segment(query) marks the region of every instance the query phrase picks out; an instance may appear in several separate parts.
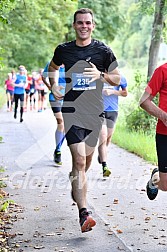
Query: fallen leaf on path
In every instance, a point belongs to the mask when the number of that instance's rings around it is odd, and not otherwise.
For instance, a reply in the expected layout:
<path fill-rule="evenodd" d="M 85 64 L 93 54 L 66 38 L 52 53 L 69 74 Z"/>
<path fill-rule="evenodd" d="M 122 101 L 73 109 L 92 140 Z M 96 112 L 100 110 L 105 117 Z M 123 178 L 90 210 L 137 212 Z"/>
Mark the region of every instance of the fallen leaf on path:
<path fill-rule="evenodd" d="M 118 204 L 119 202 L 119 200 L 118 199 L 114 199 L 113 205 L 114 204 Z"/>
<path fill-rule="evenodd" d="M 118 250 L 123 251 L 125 251 L 125 249 L 118 246 L 118 248 L 117 246 Z"/>
<path fill-rule="evenodd" d="M 157 218 L 167 219 L 166 217 L 162 216 L 158 216 Z"/>
<path fill-rule="evenodd" d="M 0 197 L 2 195 L 4 197 L 9 196 L 9 193 L 5 192 L 4 190 L 0 189 Z"/>
<path fill-rule="evenodd" d="M 152 238 L 156 239 L 160 239 L 156 236 Z"/>
<path fill-rule="evenodd" d="M 158 245 L 167 245 L 167 244 L 164 240 L 164 242 L 159 242 Z"/>
<path fill-rule="evenodd" d="M 36 207 L 35 206 L 34 211 L 39 211 L 40 209 L 40 207 Z"/>
<path fill-rule="evenodd" d="M 113 235 L 115 233 L 113 231 L 109 230 L 108 233 L 108 235 Z"/>
<path fill-rule="evenodd" d="M 107 216 L 113 216 L 113 214 L 112 213 L 108 213 Z"/>
<path fill-rule="evenodd" d="M 55 236 L 57 234 L 53 233 L 50 233 L 46 234 L 46 236 Z"/>
<path fill-rule="evenodd" d="M 118 232 L 116 233 L 123 233 L 123 231 L 119 229 L 115 230 Z"/>
<path fill-rule="evenodd" d="M 34 246 L 34 249 L 41 249 L 46 248 L 42 245 L 38 245 Z"/>

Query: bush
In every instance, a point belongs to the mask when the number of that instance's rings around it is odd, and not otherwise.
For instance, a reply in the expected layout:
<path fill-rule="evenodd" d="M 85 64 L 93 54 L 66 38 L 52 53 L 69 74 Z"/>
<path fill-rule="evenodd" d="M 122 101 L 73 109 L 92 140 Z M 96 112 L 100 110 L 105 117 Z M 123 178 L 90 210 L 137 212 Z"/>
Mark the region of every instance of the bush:
<path fill-rule="evenodd" d="M 155 132 L 155 129 L 157 120 L 156 118 L 149 115 L 146 111 L 141 109 L 142 108 L 137 108 L 137 109 L 133 111 L 130 115 L 128 115 L 126 119 L 127 129 L 132 130 L 139 131 L 143 131 L 147 133 L 147 134 L 151 134 Z"/>

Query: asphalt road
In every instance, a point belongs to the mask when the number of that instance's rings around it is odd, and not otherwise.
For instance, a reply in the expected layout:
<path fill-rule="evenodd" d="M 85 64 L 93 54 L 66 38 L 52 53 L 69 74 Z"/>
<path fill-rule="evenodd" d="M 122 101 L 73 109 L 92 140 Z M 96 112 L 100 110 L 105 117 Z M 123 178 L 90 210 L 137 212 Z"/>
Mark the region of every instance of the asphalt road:
<path fill-rule="evenodd" d="M 43 252 L 57 251 L 62 252 L 100 252 L 105 251 L 116 252 L 118 251 L 167 252 L 167 203 L 164 192 L 160 192 L 154 201 L 149 201 L 146 195 L 145 188 L 146 183 L 150 176 L 150 170 L 154 167 L 135 155 L 128 152 L 112 144 L 108 147 L 108 162 L 112 171 L 112 175 L 107 179 L 103 179 L 101 168 L 97 161 L 97 149 L 95 153 L 90 171 L 87 172 L 88 182 L 88 209 L 92 211 L 92 215 L 96 220 L 97 224 L 91 232 L 82 234 L 80 230 L 77 207 L 73 202 L 70 196 L 70 184 L 68 178 L 68 174 L 71 168 L 71 157 L 66 142 L 63 144 L 62 155 L 63 165 L 60 167 L 56 167 L 53 161 L 54 139 L 54 133 L 56 125 L 55 119 L 50 109 L 48 109 L 41 113 L 34 111 L 29 111 L 24 114 L 24 122 L 20 124 L 19 119 L 13 119 L 13 112 L 6 112 L 5 107 L 0 113 L 0 134 L 3 138 L 3 142 L 0 146 L 0 165 L 6 168 L 7 186 L 6 190 L 9 192 L 9 198 L 13 200 L 18 204 L 16 213 L 17 217 L 15 222 L 10 226 L 10 233 L 16 234 L 16 237 L 9 239 L 9 247 L 19 252 L 24 251 L 29 252 L 39 250 Z"/>

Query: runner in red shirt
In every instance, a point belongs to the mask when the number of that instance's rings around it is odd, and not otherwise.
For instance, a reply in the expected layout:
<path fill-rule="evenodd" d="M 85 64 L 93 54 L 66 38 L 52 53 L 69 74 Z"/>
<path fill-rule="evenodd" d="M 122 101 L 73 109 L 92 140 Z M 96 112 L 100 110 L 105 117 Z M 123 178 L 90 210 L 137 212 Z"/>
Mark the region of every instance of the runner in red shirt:
<path fill-rule="evenodd" d="M 8 77 L 5 81 L 5 85 L 7 98 L 7 109 L 8 113 L 10 111 L 12 111 L 13 100 L 14 96 L 14 88 L 12 76 L 12 73 L 8 73 Z"/>
<path fill-rule="evenodd" d="M 35 87 L 38 92 L 38 112 L 42 112 L 44 108 L 45 92 L 45 85 L 42 79 L 42 77 L 43 69 L 40 69 L 36 80 L 36 87 Z"/>
<path fill-rule="evenodd" d="M 158 194 L 158 190 L 167 191 L 167 157 L 166 153 L 167 149 L 167 62 L 157 68 L 154 72 L 152 77 L 148 84 L 142 97 L 140 101 L 140 106 L 147 112 L 158 119 L 156 130 L 156 147 L 158 162 L 158 168 L 153 169 L 151 176 L 151 178 L 148 182 L 146 187 L 149 200 L 154 200 Z M 151 100 L 159 93 L 159 104 L 158 106 Z"/>

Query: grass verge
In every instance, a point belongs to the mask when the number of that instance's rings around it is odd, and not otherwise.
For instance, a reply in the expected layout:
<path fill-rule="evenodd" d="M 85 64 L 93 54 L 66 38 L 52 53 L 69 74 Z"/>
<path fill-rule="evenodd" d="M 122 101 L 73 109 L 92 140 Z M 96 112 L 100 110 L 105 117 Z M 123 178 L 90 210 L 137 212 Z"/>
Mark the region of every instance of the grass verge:
<path fill-rule="evenodd" d="M 0 109 L 3 107 L 6 101 L 6 97 L 5 90 L 4 88 L 0 86 Z"/>
<path fill-rule="evenodd" d="M 144 132 L 139 132 L 131 131 L 131 132 L 127 130 L 125 126 L 118 124 L 117 124 L 112 140 L 113 143 L 122 148 L 141 157 L 145 160 L 155 165 L 157 165 L 156 147 L 155 142 L 155 137 L 150 135 L 148 135 Z"/>

